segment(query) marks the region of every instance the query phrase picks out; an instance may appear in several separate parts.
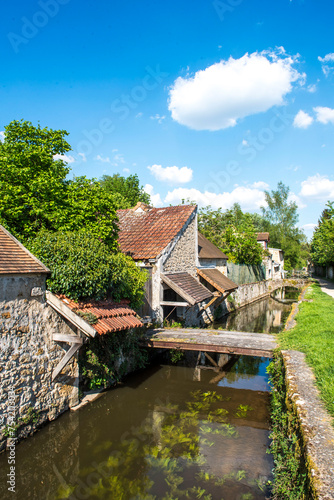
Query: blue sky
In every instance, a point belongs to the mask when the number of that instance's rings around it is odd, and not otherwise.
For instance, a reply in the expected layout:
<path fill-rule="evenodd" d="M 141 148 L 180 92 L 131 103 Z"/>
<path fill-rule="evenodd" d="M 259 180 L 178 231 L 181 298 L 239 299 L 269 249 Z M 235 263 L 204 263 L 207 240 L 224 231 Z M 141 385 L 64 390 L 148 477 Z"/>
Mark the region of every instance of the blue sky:
<path fill-rule="evenodd" d="M 309 237 L 327 200 L 334 200 L 333 152 L 334 110 L 333 88 L 334 78 L 334 39 L 332 25 L 334 6 L 331 0 L 278 0 L 271 2 L 256 0 L 137 1 L 85 0 L 14 0 L 3 5 L 0 25 L 2 73 L 0 92 L 1 119 L 0 130 L 13 119 L 23 119 L 49 127 L 68 130 L 72 150 L 67 156 L 73 174 L 99 178 L 104 174 L 138 174 L 156 206 L 179 203 L 182 198 L 189 198 L 203 205 L 226 208 L 237 202 L 246 210 L 259 212 L 264 200 L 264 190 L 275 189 L 279 180 L 290 186 L 292 199 L 299 204 L 300 223 Z"/>

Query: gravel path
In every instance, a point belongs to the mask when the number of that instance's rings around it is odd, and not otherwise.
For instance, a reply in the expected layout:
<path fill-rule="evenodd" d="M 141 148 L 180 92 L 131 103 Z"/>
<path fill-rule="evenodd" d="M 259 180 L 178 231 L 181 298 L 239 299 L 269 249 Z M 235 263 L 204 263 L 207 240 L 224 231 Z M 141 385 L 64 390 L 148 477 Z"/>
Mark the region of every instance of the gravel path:
<path fill-rule="evenodd" d="M 333 298 L 334 298 L 334 283 L 325 279 L 321 278 L 316 278 L 318 281 L 321 287 L 321 290 L 329 295 Z"/>

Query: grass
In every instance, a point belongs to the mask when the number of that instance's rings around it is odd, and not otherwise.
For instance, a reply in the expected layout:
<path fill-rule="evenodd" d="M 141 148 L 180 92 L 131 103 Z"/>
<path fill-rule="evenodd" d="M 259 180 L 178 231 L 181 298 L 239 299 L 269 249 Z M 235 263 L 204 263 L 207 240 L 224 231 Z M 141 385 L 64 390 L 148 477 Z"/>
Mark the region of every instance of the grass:
<path fill-rule="evenodd" d="M 299 311 L 295 319 L 297 323 L 293 329 L 279 333 L 279 343 L 281 349 L 288 349 L 301 351 L 306 354 L 306 360 L 308 365 L 312 367 L 321 396 L 329 413 L 334 419 L 334 306 L 334 299 L 322 291 L 318 283 L 314 283 L 306 291 L 305 298 L 313 302 L 304 302 L 299 305 Z"/>

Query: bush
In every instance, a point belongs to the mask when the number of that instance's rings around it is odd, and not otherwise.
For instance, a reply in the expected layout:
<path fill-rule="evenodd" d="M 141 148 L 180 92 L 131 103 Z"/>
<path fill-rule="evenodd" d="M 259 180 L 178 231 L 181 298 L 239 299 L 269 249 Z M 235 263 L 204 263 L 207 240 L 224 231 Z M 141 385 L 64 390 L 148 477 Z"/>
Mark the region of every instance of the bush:
<path fill-rule="evenodd" d="M 146 273 L 137 267 L 132 259 L 120 253 L 112 254 L 107 245 L 85 232 L 51 232 L 41 231 L 34 239 L 30 239 L 27 243 L 29 250 L 45 264 L 51 270 L 51 275 L 47 282 L 47 287 L 51 292 L 63 294 L 74 300 L 89 298 L 100 299 L 110 296 L 117 301 L 121 299 L 129 299 L 133 307 L 137 308 L 141 303 L 144 292 L 143 287 L 146 280 Z"/>

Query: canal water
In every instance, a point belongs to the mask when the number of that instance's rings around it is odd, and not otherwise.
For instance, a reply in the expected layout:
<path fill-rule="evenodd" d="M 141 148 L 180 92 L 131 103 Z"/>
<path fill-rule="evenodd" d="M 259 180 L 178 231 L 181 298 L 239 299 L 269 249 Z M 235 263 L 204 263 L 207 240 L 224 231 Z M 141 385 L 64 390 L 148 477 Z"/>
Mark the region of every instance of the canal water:
<path fill-rule="evenodd" d="M 292 287 L 286 287 L 278 289 L 269 296 L 243 307 L 215 322 L 213 328 L 235 331 L 244 331 L 260 333 L 279 333 L 284 327 L 291 310 L 291 306 L 293 302 L 297 301 L 300 291 Z"/>
<path fill-rule="evenodd" d="M 231 372 L 228 383 L 222 379 L 210 363 L 199 368 L 158 363 L 143 371 L 128 377 L 123 385 L 105 392 L 97 401 L 75 412 L 68 412 L 16 447 L 16 495 L 6 491 L 6 475 L 8 471 L 7 455 L 0 455 L 0 499 L 68 499 L 162 500 L 173 499 L 236 500 L 265 499 L 268 494 L 267 481 L 271 479 L 272 457 L 265 452 L 269 445 L 268 404 L 269 396 L 265 370 L 268 360 L 240 357 Z"/>
<path fill-rule="evenodd" d="M 197 358 L 197 353 L 187 353 L 187 358 L 174 366 L 163 357 L 146 369 L 127 377 L 124 383 L 102 394 L 99 399 L 75 412 L 68 412 L 16 446 L 16 494 L 9 492 L 6 484 L 9 467 L 7 454 L 0 455 L 0 499 L 62 500 L 66 499 L 111 500 L 164 500 L 191 499 L 214 500 L 264 500 L 270 493 L 269 484 L 273 463 L 271 455 L 266 452 L 269 445 L 269 389 L 266 368 L 270 360 L 243 356 L 233 359 L 228 370 L 222 371 L 205 357 Z M 217 326 L 240 330 L 273 332 L 282 327 L 291 305 L 284 302 L 288 294 L 278 293 L 277 297 L 262 300 L 233 314 Z M 212 354 L 213 360 L 219 365 L 223 355 Z"/>

